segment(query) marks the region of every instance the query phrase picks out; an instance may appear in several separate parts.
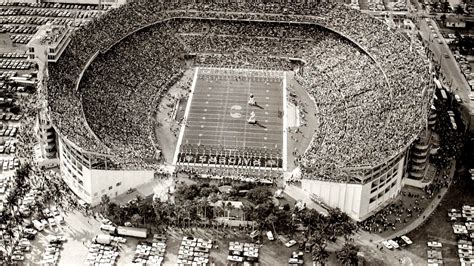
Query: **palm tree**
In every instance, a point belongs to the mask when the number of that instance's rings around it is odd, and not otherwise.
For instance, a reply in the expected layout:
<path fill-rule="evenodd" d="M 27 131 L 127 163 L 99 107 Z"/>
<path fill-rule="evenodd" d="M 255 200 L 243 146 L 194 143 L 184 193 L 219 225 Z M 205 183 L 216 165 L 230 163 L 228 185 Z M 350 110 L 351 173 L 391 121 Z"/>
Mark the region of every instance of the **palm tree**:
<path fill-rule="evenodd" d="M 265 220 L 265 226 L 266 224 L 265 228 L 268 224 L 268 228 L 267 226 L 268 229 L 270 225 L 271 226 L 276 236 L 276 232 L 274 224 L 278 221 L 278 217 L 272 213 L 273 214 L 268 215 L 266 219 Z"/>
<path fill-rule="evenodd" d="M 459 15 L 465 14 L 464 13 L 464 9 L 462 5 L 457 5 L 455 8 L 454 12 Z"/>
<path fill-rule="evenodd" d="M 146 217 L 150 216 L 151 218 L 151 213 L 153 212 L 153 208 L 149 202 L 145 201 L 141 201 L 139 205 L 138 206 L 138 212 L 141 217 L 143 217 L 143 224 L 147 223 L 146 222 Z"/>
<path fill-rule="evenodd" d="M 143 219 L 142 216 L 141 216 L 138 214 L 134 214 L 131 218 L 131 223 L 136 226 L 141 223 L 142 219 Z"/>
<path fill-rule="evenodd" d="M 104 214 L 108 216 L 109 215 L 106 211 L 108 210 L 109 205 L 111 202 L 110 197 L 107 195 L 103 195 L 101 198 L 101 202 L 99 204 L 99 212 Z"/>
<path fill-rule="evenodd" d="M 323 265 L 328 261 L 329 255 L 328 250 L 327 252 L 325 243 L 324 245 L 315 244 L 312 248 L 312 260 Z"/>
<path fill-rule="evenodd" d="M 231 202 L 228 202 L 225 207 L 227 210 L 227 218 L 231 217 L 230 216 L 230 214 L 235 208 L 232 204 Z"/>
<path fill-rule="evenodd" d="M 357 265 L 358 263 L 358 257 L 357 252 L 358 254 L 358 247 L 350 243 L 346 243 L 342 248 L 341 250 L 336 252 L 337 258 L 339 262 L 343 265 Z"/>
<path fill-rule="evenodd" d="M 6 206 L 9 211 L 13 213 L 14 210 L 16 205 L 17 205 L 18 195 L 15 191 L 13 191 L 9 193 L 6 199 Z"/>
<path fill-rule="evenodd" d="M 207 208 L 209 207 L 209 203 L 207 197 L 203 197 L 198 200 L 198 206 L 201 211 L 200 211 L 202 215 L 203 216 L 205 221 L 209 220 L 208 219 L 207 212 Z"/>

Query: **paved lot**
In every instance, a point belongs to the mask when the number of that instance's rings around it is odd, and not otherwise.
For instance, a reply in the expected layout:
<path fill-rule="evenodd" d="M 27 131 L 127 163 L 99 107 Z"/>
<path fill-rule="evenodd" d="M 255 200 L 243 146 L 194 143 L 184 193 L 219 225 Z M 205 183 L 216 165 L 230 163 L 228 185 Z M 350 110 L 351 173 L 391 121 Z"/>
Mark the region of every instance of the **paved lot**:
<path fill-rule="evenodd" d="M 464 203 L 465 204 L 472 205 L 474 201 L 474 196 L 472 192 L 474 189 L 474 183 L 469 180 L 462 180 L 452 184 L 445 197 L 431 217 L 421 226 L 410 234 L 409 237 L 413 240 L 414 244 L 409 249 L 410 252 L 419 256 L 426 258 L 426 252 L 427 248 L 426 243 L 427 241 L 436 240 L 444 244 L 442 249 L 444 262 L 449 265 L 459 265 L 456 237 L 453 232 L 450 222 L 447 221 L 447 210 L 454 208 L 460 209 Z"/>

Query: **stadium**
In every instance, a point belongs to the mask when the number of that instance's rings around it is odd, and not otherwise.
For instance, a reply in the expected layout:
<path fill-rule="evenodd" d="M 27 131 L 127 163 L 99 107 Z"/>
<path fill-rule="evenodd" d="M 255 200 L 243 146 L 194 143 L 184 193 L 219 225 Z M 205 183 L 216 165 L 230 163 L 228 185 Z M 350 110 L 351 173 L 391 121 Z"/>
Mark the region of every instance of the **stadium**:
<path fill-rule="evenodd" d="M 428 60 L 417 42 L 389 27 L 375 18 L 342 5 L 301 1 L 293 3 L 242 1 L 231 3 L 224 1 L 146 1 L 131 2 L 113 10 L 72 34 L 70 43 L 58 62 L 48 66 L 47 96 L 50 116 L 59 137 L 60 166 L 66 182 L 81 199 L 93 205 L 98 204 L 102 195 L 117 196 L 136 186 L 149 182 L 157 171 L 183 171 L 210 176 L 229 176 L 243 180 L 280 183 L 289 178 L 298 177 L 305 192 L 323 205 L 340 208 L 356 220 L 363 220 L 382 207 L 400 191 L 407 168 L 408 150 L 425 125 L 429 105 L 431 80 Z"/>

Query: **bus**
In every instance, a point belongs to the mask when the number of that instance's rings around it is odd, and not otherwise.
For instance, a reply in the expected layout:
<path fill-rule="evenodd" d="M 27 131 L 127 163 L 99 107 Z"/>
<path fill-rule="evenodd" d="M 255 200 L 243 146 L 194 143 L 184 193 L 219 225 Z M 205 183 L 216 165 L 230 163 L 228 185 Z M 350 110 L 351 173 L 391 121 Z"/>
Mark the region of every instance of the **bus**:
<path fill-rule="evenodd" d="M 457 125 L 455 120 L 454 117 L 450 116 L 450 119 L 452 127 L 454 130 L 457 130 Z"/>
<path fill-rule="evenodd" d="M 434 78 L 434 82 L 437 88 L 437 89 L 441 90 L 442 89 L 442 85 L 440 81 L 436 78 Z"/>
<path fill-rule="evenodd" d="M 447 95 L 445 90 L 444 89 L 440 89 L 440 91 L 441 95 L 444 100 L 447 100 Z"/>
<path fill-rule="evenodd" d="M 131 227 L 123 226 L 118 226 L 116 230 L 118 235 L 123 236 L 128 236 L 140 238 L 147 238 L 148 233 L 148 229 L 144 228 Z"/>

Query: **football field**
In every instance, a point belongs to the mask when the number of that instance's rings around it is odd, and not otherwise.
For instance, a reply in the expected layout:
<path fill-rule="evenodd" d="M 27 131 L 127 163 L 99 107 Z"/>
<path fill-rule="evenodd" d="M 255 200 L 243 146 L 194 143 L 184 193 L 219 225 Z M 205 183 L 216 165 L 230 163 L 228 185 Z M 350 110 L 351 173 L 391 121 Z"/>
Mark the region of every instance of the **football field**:
<path fill-rule="evenodd" d="M 282 163 L 284 140 L 283 126 L 284 120 L 284 73 L 275 71 L 198 68 L 195 76 L 191 93 L 187 104 L 185 125 L 182 129 L 178 143 L 179 147 L 179 154 L 176 159 L 178 163 L 186 162 L 239 166 L 268 166 L 268 160 L 271 167 L 281 167 Z M 248 103 L 251 94 L 255 97 L 256 105 L 251 107 Z M 248 123 L 251 113 L 255 114 L 256 125 Z M 260 160 L 260 162 L 254 162 L 254 158 Z"/>

